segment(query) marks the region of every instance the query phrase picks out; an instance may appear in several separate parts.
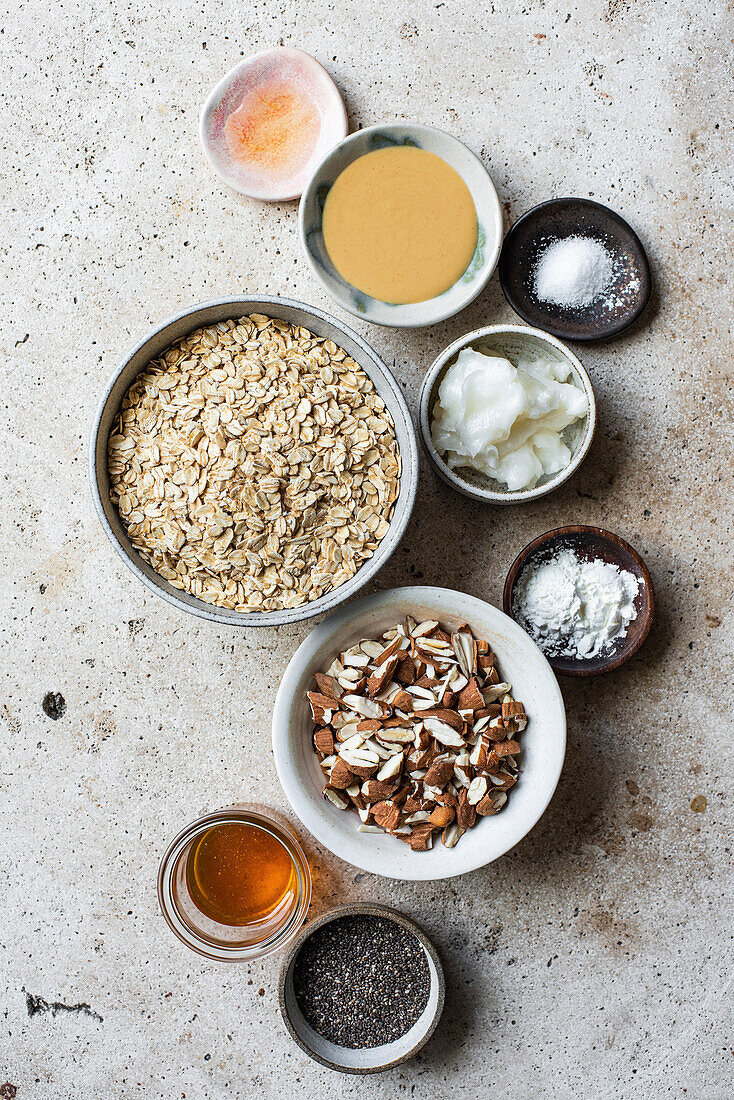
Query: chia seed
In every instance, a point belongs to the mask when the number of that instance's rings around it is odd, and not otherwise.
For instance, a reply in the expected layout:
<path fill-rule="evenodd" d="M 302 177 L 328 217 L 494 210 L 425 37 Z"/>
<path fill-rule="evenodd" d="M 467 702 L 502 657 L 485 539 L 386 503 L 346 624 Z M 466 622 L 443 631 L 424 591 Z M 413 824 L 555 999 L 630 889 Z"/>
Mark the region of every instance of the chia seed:
<path fill-rule="evenodd" d="M 295 997 L 307 1023 L 325 1039 L 345 1048 L 356 1049 L 374 1048 L 398 1039 L 416 1023 L 428 1003 L 431 980 L 427 957 L 417 937 L 389 919 L 368 915 L 343 916 L 320 927 L 303 943 L 295 962 L 293 976 Z"/>

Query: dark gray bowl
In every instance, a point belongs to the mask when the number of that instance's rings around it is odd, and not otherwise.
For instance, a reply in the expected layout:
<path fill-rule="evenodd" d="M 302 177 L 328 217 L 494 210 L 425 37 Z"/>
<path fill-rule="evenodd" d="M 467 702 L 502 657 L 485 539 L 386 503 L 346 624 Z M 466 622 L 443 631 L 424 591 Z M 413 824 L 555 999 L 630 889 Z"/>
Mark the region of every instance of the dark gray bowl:
<path fill-rule="evenodd" d="M 418 456 L 414 427 L 404 398 L 390 371 L 365 341 L 355 332 L 318 308 L 285 298 L 244 295 L 219 299 L 196 305 L 169 318 L 142 339 L 125 357 L 109 382 L 98 407 L 92 427 L 89 456 L 89 476 L 96 510 L 104 530 L 116 551 L 133 574 L 148 588 L 179 609 L 220 624 L 238 626 L 278 626 L 308 619 L 334 609 L 360 590 L 383 566 L 399 544 L 412 512 L 418 480 Z M 402 464 L 400 488 L 388 531 L 375 552 L 348 582 L 301 607 L 276 611 L 244 613 L 217 607 L 176 589 L 161 577 L 145 562 L 132 545 L 116 509 L 110 500 L 107 455 L 109 434 L 125 393 L 141 370 L 171 344 L 197 328 L 253 312 L 275 317 L 305 327 L 319 336 L 329 338 L 348 352 L 370 378 L 393 418 Z"/>
<path fill-rule="evenodd" d="M 644 312 L 652 293 L 652 281 L 648 259 L 640 239 L 628 223 L 613 210 L 590 199 L 562 198 L 544 202 L 531 209 L 518 220 L 506 236 L 499 265 L 500 283 L 509 304 L 526 322 L 559 338 L 580 341 L 602 340 L 618 334 L 631 325 Z M 534 294 L 534 272 L 540 254 L 549 240 L 567 238 L 576 235 L 588 236 L 602 242 L 617 261 L 617 271 L 610 293 L 612 305 L 603 298 L 587 306 L 571 308 L 540 301 Z"/>

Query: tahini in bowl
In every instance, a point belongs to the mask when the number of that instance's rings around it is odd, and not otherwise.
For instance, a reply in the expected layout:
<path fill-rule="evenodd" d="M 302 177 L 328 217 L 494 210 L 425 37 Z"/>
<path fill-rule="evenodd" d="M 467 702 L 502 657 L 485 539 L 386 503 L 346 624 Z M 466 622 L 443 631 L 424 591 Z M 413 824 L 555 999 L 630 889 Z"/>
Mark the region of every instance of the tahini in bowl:
<path fill-rule="evenodd" d="M 590 378 L 580 361 L 561 341 L 537 329 L 516 325 L 492 325 L 472 331 L 457 339 L 438 356 L 424 377 L 419 398 L 419 429 L 424 449 L 439 476 L 449 485 L 464 495 L 479 502 L 505 505 L 525 503 L 547 495 L 571 477 L 585 459 L 593 439 L 596 423 L 596 403 Z M 582 421 L 569 427 L 562 435 L 572 453 L 570 464 L 555 474 L 541 480 L 531 489 L 513 491 L 481 473 L 465 467 L 455 470 L 450 468 L 436 449 L 431 436 L 431 424 L 440 386 L 446 372 L 466 346 L 481 352 L 503 356 L 512 361 L 519 356 L 551 358 L 565 363 L 570 367 L 575 384 L 585 392 L 588 400 L 588 414 Z"/>
<path fill-rule="evenodd" d="M 333 613 L 311 632 L 293 656 L 279 685 L 273 715 L 273 747 L 276 767 L 282 787 L 296 815 L 317 841 L 338 857 L 370 873 L 403 880 L 436 880 L 472 871 L 500 857 L 521 840 L 540 819 L 552 797 L 562 770 L 566 741 L 565 709 L 556 678 L 545 656 L 520 626 L 496 607 L 472 596 L 445 588 L 417 586 L 386 590 L 360 599 Z M 322 797 L 323 777 L 313 746 L 313 726 L 306 691 L 311 690 L 314 673 L 325 670 L 338 653 L 364 638 L 375 638 L 408 615 L 418 620 L 435 619 L 454 628 L 466 622 L 478 636 L 487 640 L 497 654 L 498 665 L 513 688 L 513 697 L 524 702 L 529 722 L 522 736 L 523 751 L 518 782 L 502 812 L 483 819 L 465 833 L 457 845 L 449 850 L 438 841 L 430 851 L 417 852 L 388 834 L 358 832 L 358 815 L 340 810 Z"/>
<path fill-rule="evenodd" d="M 395 123 L 369 127 L 350 135 L 327 154 L 317 167 L 302 196 L 299 211 L 299 231 L 306 258 L 314 273 L 327 292 L 338 305 L 361 319 L 389 327 L 418 327 L 434 324 L 456 314 L 477 297 L 495 270 L 501 249 L 503 228 L 501 207 L 492 181 L 482 162 L 459 140 L 437 128 L 408 123 Z M 325 248 L 322 227 L 323 210 L 329 190 L 342 171 L 359 157 L 379 149 L 400 145 L 414 146 L 435 154 L 457 171 L 469 189 L 476 209 L 478 224 L 478 237 L 474 256 L 462 277 L 442 294 L 425 301 L 406 304 L 390 304 L 372 297 L 348 284 L 335 269 Z"/>
<path fill-rule="evenodd" d="M 654 617 L 654 591 L 652 579 L 644 560 L 632 546 L 618 535 L 597 527 L 582 525 L 568 525 L 551 530 L 537 537 L 520 552 L 508 571 L 503 592 L 503 607 L 506 614 L 514 617 L 514 601 L 516 585 L 525 569 L 564 549 L 571 549 L 582 560 L 600 559 L 634 575 L 640 585 L 635 600 L 636 617 L 630 622 L 626 634 L 615 642 L 612 647 L 591 658 L 547 656 L 551 667 L 560 675 L 572 677 L 587 677 L 615 670 L 631 658 L 640 648 L 649 634 Z"/>
<path fill-rule="evenodd" d="M 103 529 L 121 559 L 142 584 L 180 610 L 220 624 L 234 626 L 278 626 L 311 618 L 337 607 L 361 589 L 385 563 L 396 548 L 406 528 L 414 504 L 418 475 L 418 455 L 413 423 L 404 398 L 390 371 L 366 342 L 358 334 L 322 310 L 287 298 L 239 295 L 195 305 L 167 319 L 145 336 L 123 359 L 105 388 L 92 427 L 89 456 L 89 476 L 95 507 Z M 110 432 L 124 396 L 137 375 L 168 346 L 198 328 L 252 313 L 261 313 L 304 327 L 319 336 L 329 338 L 345 350 L 368 375 L 392 416 L 402 464 L 400 487 L 388 530 L 372 557 L 366 560 L 353 577 L 343 585 L 298 608 L 247 613 L 221 608 L 173 587 L 145 562 L 131 543 L 118 512 L 110 500 L 107 450 Z"/>

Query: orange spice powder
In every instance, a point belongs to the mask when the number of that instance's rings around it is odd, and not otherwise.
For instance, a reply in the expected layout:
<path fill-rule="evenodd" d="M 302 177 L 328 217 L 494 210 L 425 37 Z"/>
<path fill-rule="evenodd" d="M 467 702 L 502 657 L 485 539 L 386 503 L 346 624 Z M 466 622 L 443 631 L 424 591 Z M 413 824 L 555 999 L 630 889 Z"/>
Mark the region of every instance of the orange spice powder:
<path fill-rule="evenodd" d="M 285 178 L 295 175 L 307 162 L 318 138 L 320 123 L 318 108 L 311 98 L 290 85 L 279 82 L 263 85 L 246 94 L 237 110 L 227 117 L 224 128 L 229 153 L 239 164 L 249 164 L 263 172 Z"/>

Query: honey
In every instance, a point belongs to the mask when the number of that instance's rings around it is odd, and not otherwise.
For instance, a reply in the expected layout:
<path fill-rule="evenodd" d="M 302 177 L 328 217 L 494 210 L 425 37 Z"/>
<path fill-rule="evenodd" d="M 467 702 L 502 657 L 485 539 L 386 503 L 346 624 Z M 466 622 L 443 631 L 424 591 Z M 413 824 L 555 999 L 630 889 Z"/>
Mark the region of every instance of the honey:
<path fill-rule="evenodd" d="M 243 822 L 226 822 L 211 827 L 196 840 L 188 856 L 187 885 L 192 901 L 205 916 L 220 924 L 239 927 L 265 923 L 294 904 L 298 886 L 296 869 L 290 853 L 276 837 L 263 828 Z"/>

